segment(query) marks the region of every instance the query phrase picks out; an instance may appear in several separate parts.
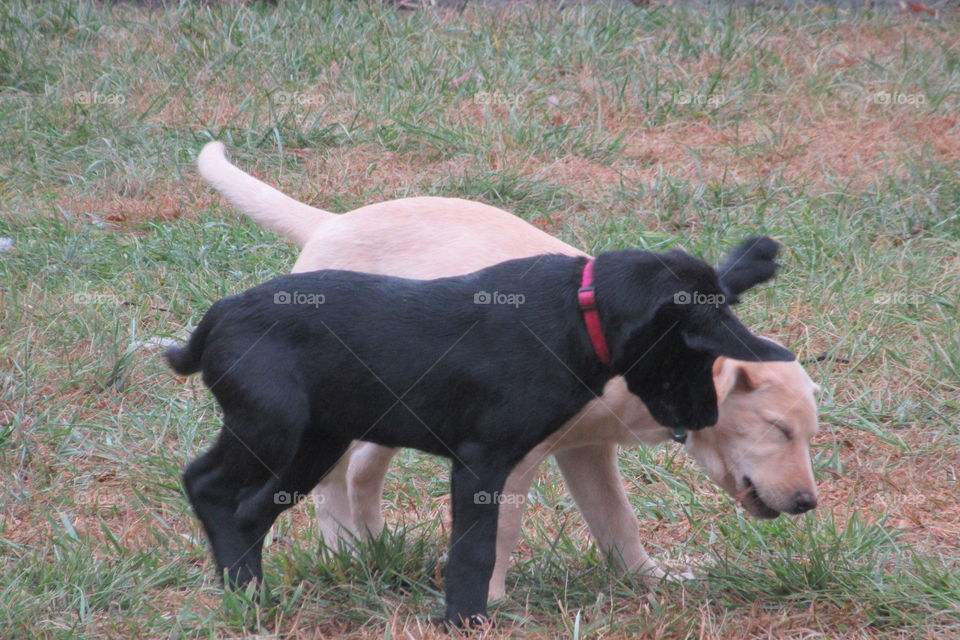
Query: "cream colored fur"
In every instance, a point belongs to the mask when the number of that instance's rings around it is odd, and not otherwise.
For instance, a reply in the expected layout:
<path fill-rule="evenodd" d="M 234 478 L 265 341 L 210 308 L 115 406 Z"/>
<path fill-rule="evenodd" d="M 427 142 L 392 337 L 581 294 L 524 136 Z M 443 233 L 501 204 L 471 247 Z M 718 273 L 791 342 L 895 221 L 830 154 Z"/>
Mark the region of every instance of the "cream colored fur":
<path fill-rule="evenodd" d="M 222 143 L 209 143 L 197 158 L 201 174 L 245 215 L 303 247 L 293 272 L 333 268 L 425 279 L 465 273 L 509 259 L 545 253 L 584 255 L 580 251 L 539 230 L 507 212 L 481 203 L 452 198 L 420 197 L 377 203 L 338 215 L 297 202 L 232 165 L 226 158 Z M 621 561 L 626 569 L 643 572 L 656 580 L 664 575 L 643 548 L 638 522 L 627 497 L 616 465 L 616 447 L 664 442 L 670 432 L 653 421 L 642 402 L 628 392 L 621 377 L 607 384 L 602 396 L 588 404 L 575 418 L 528 454 L 508 478 L 499 516 L 496 567 L 489 586 L 490 599 L 502 598 L 511 555 L 518 542 L 525 499 L 540 463 L 552 454 L 600 549 Z M 733 496 L 744 490 L 743 477 L 751 477 L 764 503 L 783 511 L 797 491 L 816 493 L 808 445 L 817 428 L 815 397 L 817 389 L 798 362 L 749 363 L 720 358 L 713 369 L 721 408 L 718 425 L 690 435 L 685 447 L 710 477 Z M 357 442 L 314 492 L 318 521 L 326 543 L 334 545 L 347 536 L 377 535 L 384 526 L 381 510 L 383 479 L 395 450 L 368 443 Z"/>

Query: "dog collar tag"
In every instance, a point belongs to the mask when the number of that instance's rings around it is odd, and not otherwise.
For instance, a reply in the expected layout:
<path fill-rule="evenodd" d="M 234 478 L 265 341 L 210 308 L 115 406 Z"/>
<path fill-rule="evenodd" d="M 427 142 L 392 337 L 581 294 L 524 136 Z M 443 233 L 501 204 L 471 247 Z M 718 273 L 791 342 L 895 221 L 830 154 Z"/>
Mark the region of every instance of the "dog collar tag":
<path fill-rule="evenodd" d="M 596 295 L 593 283 L 593 268 L 595 260 L 591 258 L 585 265 L 582 277 L 581 286 L 578 290 L 578 303 L 581 310 L 589 337 L 598 359 L 605 365 L 609 365 L 611 361 L 610 350 L 602 330 L 598 311 L 596 307 Z"/>

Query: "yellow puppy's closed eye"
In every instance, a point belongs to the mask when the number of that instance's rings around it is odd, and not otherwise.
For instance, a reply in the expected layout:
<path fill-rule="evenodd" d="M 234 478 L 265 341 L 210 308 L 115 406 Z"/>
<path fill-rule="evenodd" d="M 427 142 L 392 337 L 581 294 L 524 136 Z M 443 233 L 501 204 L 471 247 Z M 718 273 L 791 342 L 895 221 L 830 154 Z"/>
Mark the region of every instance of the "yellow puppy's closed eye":
<path fill-rule="evenodd" d="M 788 441 L 793 441 L 793 435 L 789 428 L 787 428 L 784 424 L 780 422 L 774 421 L 771 425 L 782 433 Z"/>

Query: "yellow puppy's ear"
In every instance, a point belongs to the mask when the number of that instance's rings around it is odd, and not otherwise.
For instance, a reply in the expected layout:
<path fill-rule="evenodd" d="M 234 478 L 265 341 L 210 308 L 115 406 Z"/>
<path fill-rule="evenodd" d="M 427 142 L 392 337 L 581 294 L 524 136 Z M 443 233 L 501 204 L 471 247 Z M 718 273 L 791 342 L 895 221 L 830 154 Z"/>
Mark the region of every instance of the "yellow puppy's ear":
<path fill-rule="evenodd" d="M 737 371 L 736 379 L 734 387 L 734 391 L 749 392 L 754 390 L 757 386 L 756 382 L 753 379 L 747 365 L 742 364 L 738 366 Z"/>
<path fill-rule="evenodd" d="M 718 405 L 722 404 L 733 387 L 736 380 L 736 370 L 737 366 L 736 362 L 724 356 L 718 356 L 714 362 L 712 371 L 713 375 L 717 398 Z"/>
<path fill-rule="evenodd" d="M 720 355 L 715 361 L 713 367 L 713 374 L 718 401 L 720 405 L 731 392 L 750 392 L 756 388 L 756 384 L 752 379 L 748 369 L 749 365 Z"/>

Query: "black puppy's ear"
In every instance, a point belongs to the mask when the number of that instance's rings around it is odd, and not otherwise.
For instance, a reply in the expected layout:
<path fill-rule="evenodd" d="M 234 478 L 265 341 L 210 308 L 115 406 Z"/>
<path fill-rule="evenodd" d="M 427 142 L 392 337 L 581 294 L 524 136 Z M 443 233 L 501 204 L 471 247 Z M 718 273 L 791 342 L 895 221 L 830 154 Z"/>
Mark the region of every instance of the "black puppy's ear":
<path fill-rule="evenodd" d="M 682 330 L 682 334 L 685 344 L 692 349 L 711 353 L 718 356 L 725 356 L 737 360 L 754 362 L 765 361 L 795 361 L 795 355 L 787 349 L 773 342 L 754 335 L 730 312 L 713 315 L 708 322 L 699 323 L 695 328 Z"/>
<path fill-rule="evenodd" d="M 720 282 L 728 297 L 727 303 L 732 304 L 739 302 L 739 294 L 756 285 L 771 279 L 776 273 L 779 266 L 775 260 L 780 246 L 777 242 L 768 237 L 753 237 L 745 240 L 729 254 L 721 266 L 716 269 Z"/>

